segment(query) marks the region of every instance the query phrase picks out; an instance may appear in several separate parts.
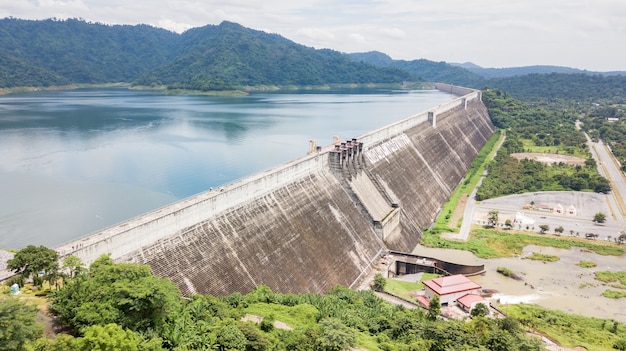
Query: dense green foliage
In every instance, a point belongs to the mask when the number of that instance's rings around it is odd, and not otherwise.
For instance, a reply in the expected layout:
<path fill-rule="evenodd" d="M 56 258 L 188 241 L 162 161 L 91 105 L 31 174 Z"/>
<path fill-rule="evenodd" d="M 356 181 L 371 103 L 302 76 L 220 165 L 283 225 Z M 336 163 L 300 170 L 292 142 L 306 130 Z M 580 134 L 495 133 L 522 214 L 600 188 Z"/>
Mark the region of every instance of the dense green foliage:
<path fill-rule="evenodd" d="M 430 82 L 443 82 L 456 85 L 480 88 L 486 85 L 488 80 L 481 76 L 471 72 L 461 67 L 459 67 L 443 62 L 436 62 L 424 59 L 419 59 L 410 61 L 402 60 L 395 60 L 383 53 L 374 51 L 372 52 L 346 54 L 353 59 L 360 62 L 366 62 L 381 67 L 395 67 L 406 71 L 417 77 Z"/>
<path fill-rule="evenodd" d="M 580 74 L 566 74 L 562 73 L 536 74 L 494 79 L 488 81 L 488 85 L 509 92 L 517 98 L 528 101 L 534 100 L 547 99 L 553 100 L 562 99 L 582 101 L 587 101 L 600 98 L 617 99 L 623 102 L 626 95 L 626 76 L 619 75 L 611 76 Z"/>
<path fill-rule="evenodd" d="M 25 304 L 13 297 L 0 297 L 0 350 L 11 351 L 16 351 L 25 350 L 25 345 L 27 341 L 34 340 L 42 334 L 43 328 L 35 322 L 35 317 L 37 313 L 37 308 Z"/>
<path fill-rule="evenodd" d="M 136 331 L 149 329 L 159 331 L 163 328 L 167 314 L 176 309 L 180 302 L 178 288 L 168 280 L 153 276 L 148 266 L 131 264 L 116 264 L 107 256 L 102 256 L 91 264 L 88 274 L 81 274 L 69 282 L 61 290 L 52 292 L 50 298 L 51 308 L 60 318 L 62 322 L 67 324 L 79 331 L 88 326 L 115 323 L 125 328 Z"/>
<path fill-rule="evenodd" d="M 50 281 L 57 278 L 58 268 L 59 270 L 58 263 L 59 255 L 55 250 L 42 246 L 27 245 L 29 246 L 20 250 L 15 254 L 13 258 L 7 261 L 7 268 L 27 279 L 32 276 L 36 284 L 40 286 L 44 279 Z"/>
<path fill-rule="evenodd" d="M 13 61 L 12 67 L 0 66 L 0 78 L 0 87 L 61 85 L 71 83 L 89 83 L 130 82 L 140 74 L 155 68 L 172 59 L 178 44 L 179 35 L 165 30 L 144 25 L 131 26 L 123 25 L 113 26 L 86 22 L 78 19 L 35 21 L 7 18 L 0 20 L 0 56 Z"/>
<path fill-rule="evenodd" d="M 154 85 L 165 84 L 173 88 L 180 88 L 196 90 L 221 90 L 241 86 L 270 85 L 315 85 L 349 83 L 397 83 L 411 79 L 410 75 L 397 69 L 380 69 L 368 64 L 354 62 L 334 51 L 328 50 L 317 50 L 294 43 L 278 35 L 252 30 L 230 22 L 224 22 L 218 26 L 208 26 L 192 29 L 182 34 L 183 53 L 170 63 L 139 78 L 135 83 L 141 85 Z"/>
<path fill-rule="evenodd" d="M 223 297 L 194 295 L 185 300 L 170 283 L 151 275 L 145 265 L 113 263 L 107 256 L 103 256 L 48 298 L 52 308 L 62 320 L 75 328 L 76 335 L 60 335 L 55 339 L 39 338 L 42 329 L 34 321 L 35 309 L 19 303 L 14 299 L 0 299 L 0 326 L 6 325 L 9 316 L 14 321 L 14 314 L 20 312 L 20 323 L 11 326 L 32 330 L 20 334 L 19 345 L 38 351 L 130 350 L 303 350 L 347 350 L 351 348 L 373 350 L 438 350 L 461 349 L 485 350 L 494 349 L 494 345 L 507 345 L 506 350 L 540 350 L 539 340 L 526 337 L 519 324 L 507 319 L 493 319 L 477 316 L 470 321 L 439 319 L 436 306 L 428 313 L 420 309 L 410 310 L 384 302 L 371 291 L 353 291 L 344 287 L 336 287 L 324 295 L 314 294 L 279 294 L 262 285 L 247 294 L 234 293 Z M 6 306 L 19 306 L 18 311 Z"/>
<path fill-rule="evenodd" d="M 34 342 L 34 349 L 38 351 L 144 351 L 157 351 L 164 350 L 162 347 L 162 340 L 158 338 L 147 340 L 137 333 L 123 328 L 116 324 L 109 324 L 105 325 L 96 325 L 84 328 L 84 336 L 80 337 L 74 337 L 70 335 L 62 334 L 58 336 L 55 340 L 49 339 L 39 339 Z"/>
<path fill-rule="evenodd" d="M 508 130 L 506 139 L 493 161 L 488 165 L 488 175 L 483 181 L 476 194 L 476 199 L 481 200 L 504 195 L 547 190 L 584 190 L 605 193 L 610 192 L 610 185 L 607 179 L 599 175 L 592 159 L 589 159 L 585 166 L 575 166 L 562 163 L 550 166 L 535 160 L 525 159 L 518 161 L 509 154 L 530 151 L 526 149 L 526 144 L 549 148 L 554 153 L 574 154 L 586 152 L 586 145 L 584 135 L 575 128 L 575 114 L 564 111 L 558 112 L 552 109 L 536 108 L 514 99 L 498 90 L 484 91 L 483 98 L 495 125 Z"/>
<path fill-rule="evenodd" d="M 94 84 L 124 82 L 150 86 L 167 85 L 174 89 L 205 90 L 221 90 L 250 85 L 318 85 L 338 83 L 400 83 L 415 80 L 409 73 L 396 68 L 379 68 L 369 64 L 355 62 L 337 52 L 329 50 L 317 50 L 294 43 L 278 35 L 252 30 L 230 22 L 191 29 L 180 34 L 144 25 L 106 25 L 74 19 L 34 21 L 6 18 L 0 22 L 0 87 L 48 86 L 83 83 Z"/>
<path fill-rule="evenodd" d="M 609 76 L 614 75 L 624 75 L 626 72 L 614 71 L 616 72 L 594 72 L 568 67 L 548 65 L 537 65 L 517 67 L 495 68 L 484 68 L 471 63 L 466 63 L 462 64 L 452 64 L 464 68 L 471 72 L 487 78 L 501 78 L 525 75 L 534 74 L 549 74 L 553 73 L 574 74 L 601 75 Z"/>

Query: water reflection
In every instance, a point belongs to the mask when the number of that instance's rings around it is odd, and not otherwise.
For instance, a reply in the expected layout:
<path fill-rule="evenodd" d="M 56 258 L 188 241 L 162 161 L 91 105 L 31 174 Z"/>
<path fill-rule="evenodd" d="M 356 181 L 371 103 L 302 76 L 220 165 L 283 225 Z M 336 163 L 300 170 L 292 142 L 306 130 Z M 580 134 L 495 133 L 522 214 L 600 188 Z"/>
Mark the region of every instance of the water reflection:
<path fill-rule="evenodd" d="M 0 189 L 3 195 L 0 201 L 0 247 L 22 247 L 30 243 L 53 246 L 174 201 L 229 182 L 305 155 L 311 138 L 321 145 L 331 145 L 334 135 L 348 139 L 451 100 L 451 95 L 435 91 L 396 92 L 392 91 L 371 91 L 367 94 L 348 94 L 336 92 L 296 94 L 273 93 L 236 97 L 183 96 L 164 96 L 154 92 L 119 89 L 87 89 L 71 91 L 18 94 L 0 97 Z"/>

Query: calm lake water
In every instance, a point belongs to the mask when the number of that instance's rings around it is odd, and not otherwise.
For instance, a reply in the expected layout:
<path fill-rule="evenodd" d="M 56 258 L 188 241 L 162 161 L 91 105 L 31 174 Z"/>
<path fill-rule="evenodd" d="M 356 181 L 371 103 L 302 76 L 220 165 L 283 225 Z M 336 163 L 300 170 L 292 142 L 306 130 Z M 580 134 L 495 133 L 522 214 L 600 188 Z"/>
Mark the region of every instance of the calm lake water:
<path fill-rule="evenodd" d="M 165 96 L 158 93 L 123 89 L 87 89 L 83 90 L 6 95 L 0 98 L 0 248 L 21 248 L 29 244 L 55 246 L 175 201 L 303 156 L 307 153 L 311 138 L 320 146 L 331 145 L 336 134 L 344 141 L 453 99 L 452 95 L 435 91 L 395 91 L 387 90 L 349 91 L 297 94 L 267 93 L 239 97 Z"/>

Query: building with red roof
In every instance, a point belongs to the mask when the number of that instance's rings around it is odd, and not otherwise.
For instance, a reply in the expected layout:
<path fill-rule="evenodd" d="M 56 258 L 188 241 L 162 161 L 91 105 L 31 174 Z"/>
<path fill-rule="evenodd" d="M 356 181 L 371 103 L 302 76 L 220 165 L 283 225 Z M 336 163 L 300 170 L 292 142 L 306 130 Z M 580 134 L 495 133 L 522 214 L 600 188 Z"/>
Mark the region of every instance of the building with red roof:
<path fill-rule="evenodd" d="M 425 287 L 425 295 L 430 301 L 436 295 L 438 295 L 441 305 L 447 305 L 453 303 L 458 299 L 468 294 L 479 294 L 481 286 L 461 274 L 456 275 L 446 276 L 424 281 L 423 283 Z"/>
<path fill-rule="evenodd" d="M 489 305 L 483 297 L 479 295 L 471 294 L 467 294 L 457 299 L 457 302 L 460 307 L 465 311 L 469 313 L 476 305 L 480 303 L 484 303 L 486 306 L 490 306 Z"/>

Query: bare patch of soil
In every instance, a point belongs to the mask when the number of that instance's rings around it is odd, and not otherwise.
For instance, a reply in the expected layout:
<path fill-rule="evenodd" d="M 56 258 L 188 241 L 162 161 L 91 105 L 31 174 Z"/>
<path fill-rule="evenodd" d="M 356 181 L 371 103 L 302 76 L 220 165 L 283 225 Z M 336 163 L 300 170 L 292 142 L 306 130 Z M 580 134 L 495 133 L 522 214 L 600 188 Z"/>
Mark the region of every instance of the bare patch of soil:
<path fill-rule="evenodd" d="M 242 321 L 246 322 L 247 321 L 252 321 L 255 323 L 259 324 L 263 321 L 263 317 L 255 315 L 247 314 L 242 318 Z M 289 330 L 293 330 L 293 327 L 290 326 L 283 322 L 279 321 L 274 321 L 273 323 L 274 327 L 278 329 Z"/>
<path fill-rule="evenodd" d="M 465 193 L 463 194 L 462 194 L 454 211 L 449 221 L 449 226 L 459 226 L 465 210 L 466 205 L 469 200 L 469 194 Z"/>
<path fill-rule="evenodd" d="M 570 165 L 578 165 L 585 166 L 585 159 L 579 157 L 573 156 L 556 154 L 536 153 L 514 153 L 509 155 L 517 159 L 517 160 L 530 159 L 547 164 L 557 164 L 561 162 Z"/>

